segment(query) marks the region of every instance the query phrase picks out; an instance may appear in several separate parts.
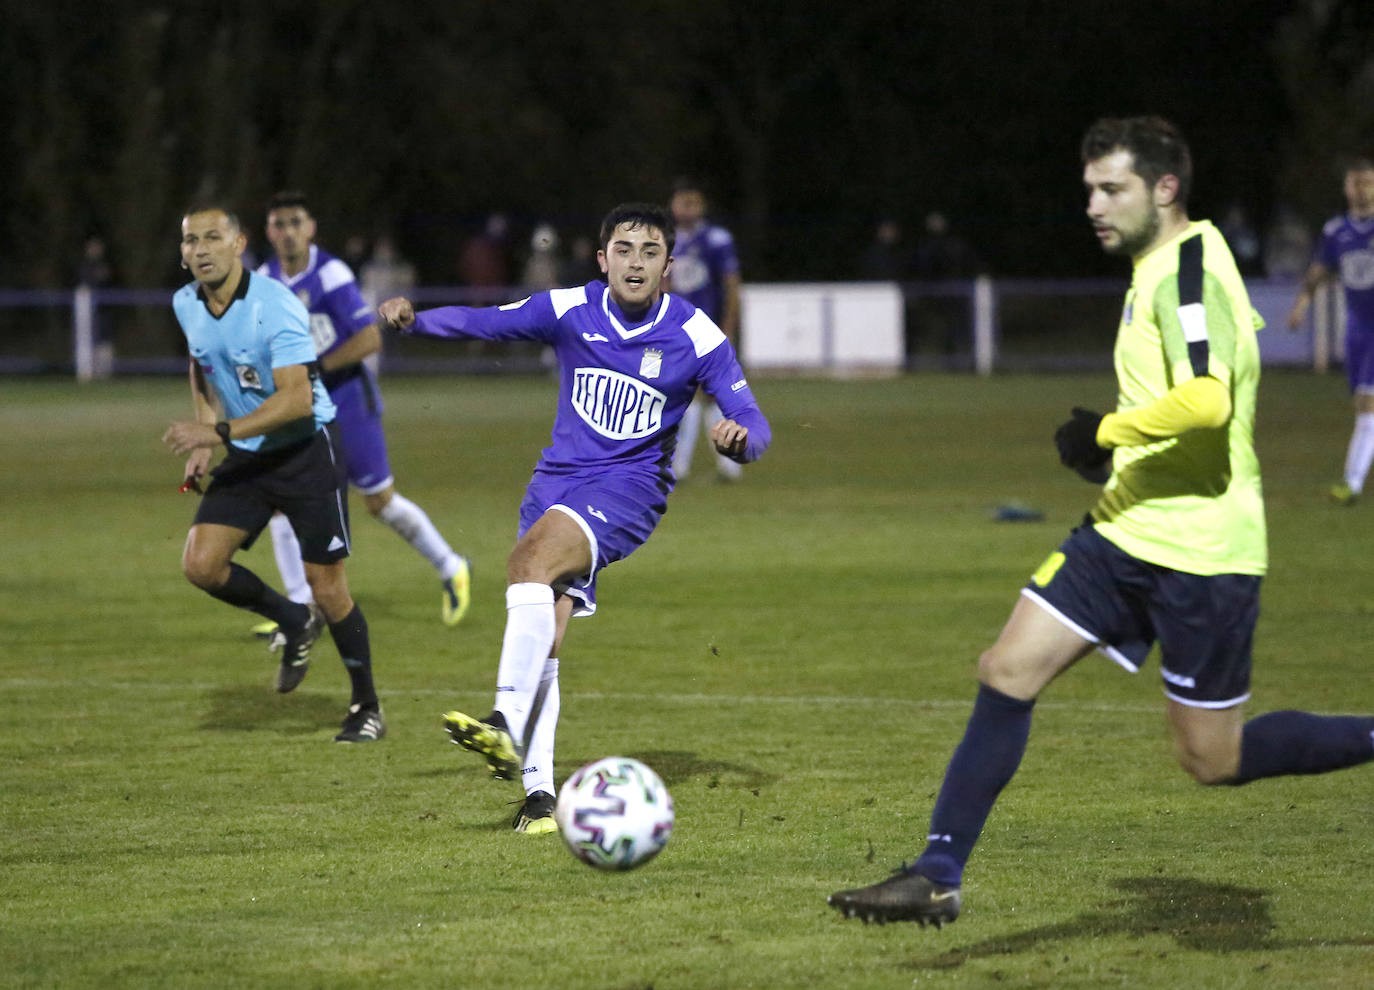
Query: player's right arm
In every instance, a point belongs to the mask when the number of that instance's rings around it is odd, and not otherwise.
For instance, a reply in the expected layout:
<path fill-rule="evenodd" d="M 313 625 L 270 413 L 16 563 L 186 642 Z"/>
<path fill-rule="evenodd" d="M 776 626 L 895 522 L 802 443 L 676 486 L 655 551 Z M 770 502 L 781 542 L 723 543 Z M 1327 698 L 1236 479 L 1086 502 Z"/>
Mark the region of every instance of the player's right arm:
<path fill-rule="evenodd" d="M 378 307 L 378 318 L 384 328 L 397 330 L 408 335 L 444 339 L 533 340 L 551 341 L 556 329 L 558 318 L 549 292 L 540 292 L 521 300 L 500 306 L 484 307 L 447 306 L 416 312 L 411 302 L 403 297 L 388 300 Z M 585 291 L 581 289 L 555 290 L 560 293 L 575 293 Z"/>
<path fill-rule="evenodd" d="M 198 362 L 193 357 L 189 363 L 189 376 L 194 414 L 196 422 L 213 427 L 218 418 L 217 408 L 211 396 L 201 368 Z M 191 451 L 186 462 L 184 477 L 184 481 L 197 481 L 207 473 L 212 448 L 196 448 Z"/>
<path fill-rule="evenodd" d="M 1318 287 L 1334 278 L 1334 272 L 1321 261 L 1313 261 L 1303 277 L 1303 285 L 1288 316 L 1287 323 L 1288 330 L 1296 330 L 1300 328 L 1306 316 Z"/>

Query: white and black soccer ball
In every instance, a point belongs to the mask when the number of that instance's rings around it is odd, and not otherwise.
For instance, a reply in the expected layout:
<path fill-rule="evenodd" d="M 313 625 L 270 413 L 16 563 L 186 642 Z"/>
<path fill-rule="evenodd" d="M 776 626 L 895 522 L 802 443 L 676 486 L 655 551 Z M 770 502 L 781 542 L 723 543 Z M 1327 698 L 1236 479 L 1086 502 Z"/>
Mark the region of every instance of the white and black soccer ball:
<path fill-rule="evenodd" d="M 674 803 L 661 778 L 644 763 L 629 757 L 606 757 L 583 766 L 571 775 L 563 785 L 557 798 L 555 817 L 563 839 L 574 856 L 595 868 L 608 870 L 629 870 L 645 863 L 661 851 L 670 837 L 674 822 Z"/>

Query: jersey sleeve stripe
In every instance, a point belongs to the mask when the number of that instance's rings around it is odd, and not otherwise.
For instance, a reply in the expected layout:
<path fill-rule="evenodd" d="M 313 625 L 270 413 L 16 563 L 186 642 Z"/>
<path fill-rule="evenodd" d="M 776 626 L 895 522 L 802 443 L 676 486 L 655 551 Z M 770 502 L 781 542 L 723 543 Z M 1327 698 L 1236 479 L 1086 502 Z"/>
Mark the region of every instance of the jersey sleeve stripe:
<path fill-rule="evenodd" d="M 1208 375 L 1209 366 L 1209 345 L 1207 333 L 1206 312 L 1203 301 L 1204 266 L 1203 261 L 1203 237 L 1199 234 L 1182 241 L 1179 247 L 1178 287 L 1179 297 L 1178 317 L 1183 330 L 1188 352 L 1189 361 L 1194 374 L 1198 376 Z"/>

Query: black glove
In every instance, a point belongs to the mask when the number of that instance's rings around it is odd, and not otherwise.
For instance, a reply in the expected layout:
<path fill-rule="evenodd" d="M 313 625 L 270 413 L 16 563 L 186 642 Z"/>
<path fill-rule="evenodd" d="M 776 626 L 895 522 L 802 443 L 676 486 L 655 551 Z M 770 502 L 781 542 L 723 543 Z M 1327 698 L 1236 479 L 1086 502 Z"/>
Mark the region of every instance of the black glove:
<path fill-rule="evenodd" d="M 1102 468 L 1111 458 L 1111 451 L 1098 445 L 1096 437 L 1102 414 L 1074 406 L 1070 419 L 1057 429 L 1054 440 L 1062 464 L 1077 471 L 1092 480 L 1100 473 Z M 1092 472 L 1091 476 L 1084 472 Z"/>

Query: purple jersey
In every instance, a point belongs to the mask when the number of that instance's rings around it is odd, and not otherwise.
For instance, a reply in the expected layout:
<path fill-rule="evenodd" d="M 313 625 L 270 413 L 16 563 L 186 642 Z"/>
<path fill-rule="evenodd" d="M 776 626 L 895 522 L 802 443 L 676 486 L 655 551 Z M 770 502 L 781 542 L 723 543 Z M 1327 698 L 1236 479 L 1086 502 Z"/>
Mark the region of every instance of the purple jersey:
<path fill-rule="evenodd" d="M 703 223 L 690 231 L 679 230 L 674 244 L 671 277 L 672 290 L 703 311 L 714 321 L 721 321 L 725 298 L 724 285 L 725 277 L 739 274 L 739 264 L 732 236 L 726 228 Z"/>
<path fill-rule="evenodd" d="M 542 452 L 538 472 L 559 475 L 594 473 L 609 467 L 640 468 L 672 486 L 670 463 L 680 418 L 699 386 L 714 397 L 724 414 L 749 430 L 743 461 L 757 460 L 770 442 L 770 429 L 753 396 L 729 342 L 707 314 L 675 294 L 664 294 L 640 325 L 632 326 L 611 299 L 607 285 L 595 280 L 585 286 L 541 292 L 509 305 L 488 308 L 446 307 L 420 312 L 408 333 L 426 337 L 540 341 L 553 346 L 560 368 L 560 392 L 551 445 Z"/>
<path fill-rule="evenodd" d="M 1317 251 L 1317 261 L 1331 271 L 1339 274 L 1344 290 L 1347 312 L 1347 329 L 1349 333 L 1374 335 L 1374 218 L 1355 219 L 1347 214 L 1328 221 L 1323 229 Z"/>
<path fill-rule="evenodd" d="M 283 283 L 304 303 L 310 315 L 310 331 L 318 356 L 323 356 L 374 322 L 372 310 L 362 299 L 353 272 L 346 263 L 312 244 L 304 270 L 293 276 L 283 274 L 279 258 L 273 258 L 260 266 L 258 272 Z M 332 390 L 344 382 L 360 376 L 371 377 L 371 371 L 360 362 L 324 375 L 325 385 Z"/>
<path fill-rule="evenodd" d="M 258 272 L 287 286 L 305 306 L 309 314 L 309 330 L 318 357 L 326 355 L 374 322 L 374 313 L 362 298 L 352 271 L 346 263 L 312 244 L 305 268 L 294 276 L 284 275 L 279 259 L 273 258 L 259 267 Z M 381 419 L 382 401 L 373 372 L 366 364 L 359 362 L 324 373 L 321 378 L 335 404 L 349 481 L 364 494 L 374 494 L 391 487 L 393 480 Z"/>

